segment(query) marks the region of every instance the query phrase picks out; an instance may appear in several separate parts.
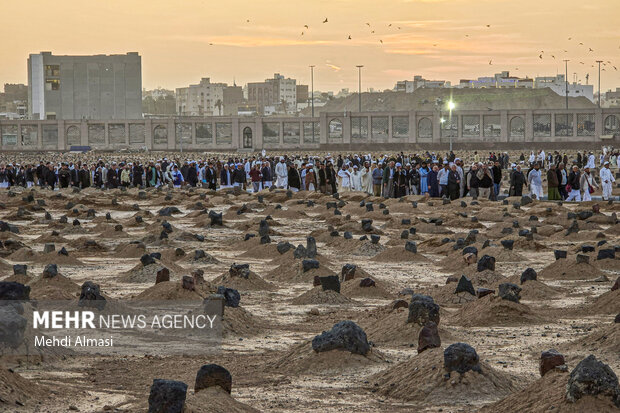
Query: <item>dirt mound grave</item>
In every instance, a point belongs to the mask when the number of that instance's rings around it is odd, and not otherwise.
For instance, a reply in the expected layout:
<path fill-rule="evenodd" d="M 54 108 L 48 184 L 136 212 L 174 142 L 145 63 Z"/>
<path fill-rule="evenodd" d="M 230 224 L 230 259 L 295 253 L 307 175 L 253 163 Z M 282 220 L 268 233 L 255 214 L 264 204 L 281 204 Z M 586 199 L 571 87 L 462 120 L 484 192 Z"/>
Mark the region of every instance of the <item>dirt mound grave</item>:
<path fill-rule="evenodd" d="M 517 380 L 509 375 L 493 368 L 485 362 L 480 362 L 481 372 L 468 371 L 462 375 L 454 371 L 449 375 L 449 379 L 445 377 L 446 373 L 444 369 L 444 350 L 440 348 L 433 348 L 422 352 L 409 360 L 398 364 L 370 377 L 369 381 L 377 390 L 379 394 L 400 400 L 430 403 L 436 406 L 457 404 L 486 403 L 496 401 L 510 394 L 518 389 Z"/>
<path fill-rule="evenodd" d="M 543 317 L 527 305 L 506 300 L 491 294 L 471 302 L 465 304 L 455 313 L 451 317 L 451 323 L 465 327 L 505 326 L 520 325 L 534 323 L 539 323 L 543 321 Z"/>

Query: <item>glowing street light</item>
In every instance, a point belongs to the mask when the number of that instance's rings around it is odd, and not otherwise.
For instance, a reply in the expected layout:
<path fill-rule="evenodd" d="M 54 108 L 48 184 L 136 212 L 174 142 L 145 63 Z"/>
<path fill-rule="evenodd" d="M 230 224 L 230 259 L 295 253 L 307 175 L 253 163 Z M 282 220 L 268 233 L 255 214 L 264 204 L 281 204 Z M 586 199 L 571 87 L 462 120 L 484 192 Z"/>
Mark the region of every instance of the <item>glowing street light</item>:
<path fill-rule="evenodd" d="M 449 112 L 449 116 L 451 124 L 452 126 L 452 118 L 451 120 L 452 115 L 452 111 L 455 107 L 456 106 L 454 101 L 452 100 L 451 99 L 448 103 Z M 452 143 L 452 132 L 450 132 L 449 137 L 450 135 L 449 146 L 450 151 L 451 153 L 453 148 Z"/>

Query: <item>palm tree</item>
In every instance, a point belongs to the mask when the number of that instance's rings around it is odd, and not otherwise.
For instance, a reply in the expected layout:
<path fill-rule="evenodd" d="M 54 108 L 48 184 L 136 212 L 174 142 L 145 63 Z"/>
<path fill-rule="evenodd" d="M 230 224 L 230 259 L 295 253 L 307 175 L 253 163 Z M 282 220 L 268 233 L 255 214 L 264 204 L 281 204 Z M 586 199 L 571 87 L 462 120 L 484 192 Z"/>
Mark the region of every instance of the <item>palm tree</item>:
<path fill-rule="evenodd" d="M 282 107 L 284 111 L 285 116 L 287 113 L 287 103 L 286 99 L 282 99 L 281 102 Z"/>
<path fill-rule="evenodd" d="M 219 99 L 218 99 L 215 104 L 219 111 L 219 116 L 222 116 L 222 108 L 223 104 L 221 100 Z"/>

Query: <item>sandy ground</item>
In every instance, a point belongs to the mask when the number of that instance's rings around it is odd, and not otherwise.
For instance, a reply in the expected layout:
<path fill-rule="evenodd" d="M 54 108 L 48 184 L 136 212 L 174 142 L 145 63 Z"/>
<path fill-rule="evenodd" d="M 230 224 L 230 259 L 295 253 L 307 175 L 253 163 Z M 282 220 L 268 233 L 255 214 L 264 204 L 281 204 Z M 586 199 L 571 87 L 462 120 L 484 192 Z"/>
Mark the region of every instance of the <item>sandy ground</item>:
<path fill-rule="evenodd" d="M 342 194 L 342 216 L 324 206 L 334 198 L 312 194 L 295 194 L 290 200 L 283 191 L 265 192 L 263 205 L 252 195 L 232 195 L 202 191 L 169 191 L 173 199 L 165 201 L 166 191 L 149 191 L 146 201 L 138 198 L 138 189 L 105 191 L 86 190 L 78 193 L 63 189 L 61 200 L 49 191 L 33 190 L 34 200 L 45 199 L 44 211 L 21 199 L 29 192 L 16 190 L 14 198 L 0 193 L 0 219 L 19 227 L 19 234 L 1 233 L 3 242 L 15 238 L 36 252 L 24 261 L 33 279 L 54 256 L 42 256 L 44 243 L 36 239 L 57 230 L 64 241 L 55 243 L 57 252 L 63 245 L 82 265 L 59 265 L 59 271 L 73 282 L 95 281 L 107 297 L 126 300 L 153 286 L 154 282 L 128 283 L 122 275 L 139 265 L 140 251 L 131 257 L 118 257 L 117 245 L 143 239 L 147 252 L 162 252 L 182 248 L 187 255 L 168 265 L 174 282 L 200 268 L 209 282 L 225 274 L 232 263 L 249 263 L 251 271 L 274 286 L 268 289 L 240 288 L 242 308 L 252 316 L 251 324 L 225 333 L 220 352 L 211 356 L 49 356 L 42 359 L 20 357 L 4 358 L 1 367 L 12 372 L 6 380 L 12 384 L 17 374 L 27 381 L 4 394 L 0 386 L 0 411 L 51 412 L 147 411 L 149 389 L 154 377 L 185 381 L 192 390 L 196 373 L 203 364 L 216 363 L 228 368 L 233 377 L 232 395 L 242 409 L 279 412 L 393 412 L 418 411 L 469 412 L 485 406 L 492 411 L 506 411 L 492 404 L 527 387 L 539 379 L 538 365 L 541 351 L 553 348 L 563 351 L 570 371 L 583 358 L 592 353 L 620 374 L 619 324 L 613 324 L 620 298 L 597 305 L 597 299 L 609 292 L 620 271 L 618 252 L 615 260 L 596 261 L 596 252 L 589 254 L 593 270 L 608 277 L 609 281 L 595 283 L 593 274 L 565 278 L 560 270 L 550 268 L 546 277 L 538 276 L 539 285 L 522 290 L 521 309 L 499 309 L 492 300 L 456 303 L 452 291 L 456 284 L 445 284 L 449 275 L 476 277 L 476 269 L 463 263 L 461 251 L 441 241 L 467 237 L 472 216 L 500 215 L 501 222 L 481 220 L 475 245 L 484 256 L 483 240 L 488 239 L 497 256 L 495 272 L 498 279 L 519 283 L 519 275 L 529 266 L 540 272 L 555 262 L 553 249 L 569 251 L 562 268 L 575 266 L 576 250 L 583 244 L 595 245 L 604 238 L 603 248 L 619 244 L 619 224 L 614 220 L 620 205 L 600 202 L 599 219 L 579 220 L 580 232 L 566 237 L 567 212 L 588 211 L 595 202 L 576 204 L 536 202 L 517 209 L 507 204 L 480 201 L 478 205 L 460 206 L 460 199 L 446 206 L 436 199 L 431 207 L 420 197 L 384 201 L 390 214 L 379 213 L 377 198 L 373 224 L 388 259 L 374 259 L 379 249 L 369 247 L 370 241 L 358 241 L 363 232 L 359 221 L 369 215 L 358 203 L 367 196 L 360 194 Z M 409 300 L 410 296 L 398 294 L 405 288 L 432 295 L 441 306 L 442 349 L 457 341 L 471 344 L 494 376 L 484 379 L 509 383 L 487 392 L 474 392 L 476 376 L 468 377 L 470 387 L 446 389 L 438 397 L 396 397 L 384 388 L 383 375 L 395 368 L 405 369 L 401 379 L 414 387 L 416 376 L 407 374 L 407 362 L 435 368 L 435 360 L 417 353 L 417 329 L 406 323 L 407 311 L 374 317 L 397 299 Z M 354 264 L 382 288 L 382 294 L 343 285 L 343 299 L 334 304 L 315 295 L 303 300 L 298 298 L 312 289 L 312 277 L 300 273 L 299 259 L 277 253 L 276 245 L 280 240 L 302 245 L 311 232 L 317 241 L 321 274 L 340 274 L 343 264 Z M 375 356 L 357 360 L 337 351 L 320 359 L 306 343 L 339 320 L 354 320 L 368 332 Z M 210 227 L 206 215 L 197 215 L 192 206 L 198 201 L 213 205 L 208 209 L 224 213 L 224 227 Z M 550 236 L 534 235 L 532 242 L 516 235 L 519 229 L 545 226 L 547 220 L 557 226 Z M 263 246 L 258 243 L 258 224 L 268 211 L 272 218 L 271 244 Z M 405 251 L 401 231 L 416 226 L 417 255 Z M 157 242 L 163 218 L 175 227 L 165 243 Z M 194 262 L 191 258 L 198 248 L 217 258 L 217 263 Z M 156 213 L 164 206 L 177 206 L 182 213 L 160 218 Z M 501 248 L 501 239 L 514 239 L 516 259 Z M 616 336 L 612 343 L 588 339 L 602 330 Z M 85 239 L 94 239 L 103 248 L 96 252 L 81 248 Z M 516 219 L 522 224 L 511 234 L 502 234 L 493 228 L 511 227 Z M 30 213 L 26 219 L 8 219 L 20 206 Z M 185 237 L 176 239 L 183 232 L 205 235 L 204 243 Z M 423 224 L 421 218 L 442 218 L 446 224 L 439 226 Z M 65 207 L 68 201 L 85 206 L 77 215 Z M 4 248 L 2 257 L 8 265 L 17 263 Z M 244 203 L 249 211 L 239 215 L 231 211 Z M 0 273 L 0 280 L 12 276 L 9 266 Z M 143 216 L 143 225 L 133 225 L 136 213 Z M 473 285 L 496 289 L 499 282 L 483 285 L 482 281 Z M 343 231 L 352 231 L 355 240 L 344 240 Z M 86 218 L 89 207 L 97 210 L 96 218 Z M 123 224 L 123 235 L 114 232 L 115 223 Z M 208 411 L 227 411 L 225 407 L 203 407 Z M 76 217 L 82 222 L 78 231 L 71 223 Z M 57 222 L 65 213 L 70 217 L 67 224 Z M 257 233 L 256 237 L 244 242 L 245 233 Z M 53 216 L 51 222 L 44 221 L 45 210 Z M 113 223 L 106 224 L 105 213 L 110 212 Z M 330 227 L 339 232 L 339 237 L 330 237 Z M 308 207 L 303 202 L 311 198 L 316 206 Z M 531 215 L 538 215 L 539 221 L 528 221 Z M 466 213 L 467 219 L 455 216 L 459 212 Z M 406 217 L 412 224 L 400 225 Z M 357 275 L 350 283 L 360 283 Z"/>

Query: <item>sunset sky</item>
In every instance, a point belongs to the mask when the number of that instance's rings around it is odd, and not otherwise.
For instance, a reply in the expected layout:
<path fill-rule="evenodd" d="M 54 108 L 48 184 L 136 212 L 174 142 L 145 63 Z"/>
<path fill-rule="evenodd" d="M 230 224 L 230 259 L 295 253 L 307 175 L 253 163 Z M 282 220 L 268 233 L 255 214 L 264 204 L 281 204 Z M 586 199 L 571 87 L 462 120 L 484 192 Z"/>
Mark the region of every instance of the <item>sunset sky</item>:
<path fill-rule="evenodd" d="M 620 87 L 620 0 L 305 0 L 214 1 L 184 0 L 21 0 L 0 0 L 0 39 L 0 83 L 27 83 L 27 54 L 49 51 L 55 54 L 106 54 L 138 51 L 142 57 L 143 88 L 163 87 L 171 89 L 198 82 L 201 77 L 210 77 L 212 81 L 242 84 L 252 81 L 261 81 L 277 72 L 307 84 L 310 80 L 309 65 L 315 64 L 315 90 L 357 89 L 357 64 L 363 64 L 363 88 L 391 89 L 397 80 L 411 79 L 415 73 L 429 79 L 445 79 L 457 83 L 459 79 L 490 75 L 505 69 L 518 76 L 554 75 L 565 71 L 562 59 L 569 59 L 569 80 L 575 74 L 584 83 L 589 72 L 589 81 L 597 91 L 598 74 L 594 60 L 609 61 L 602 72 L 602 90 Z"/>

